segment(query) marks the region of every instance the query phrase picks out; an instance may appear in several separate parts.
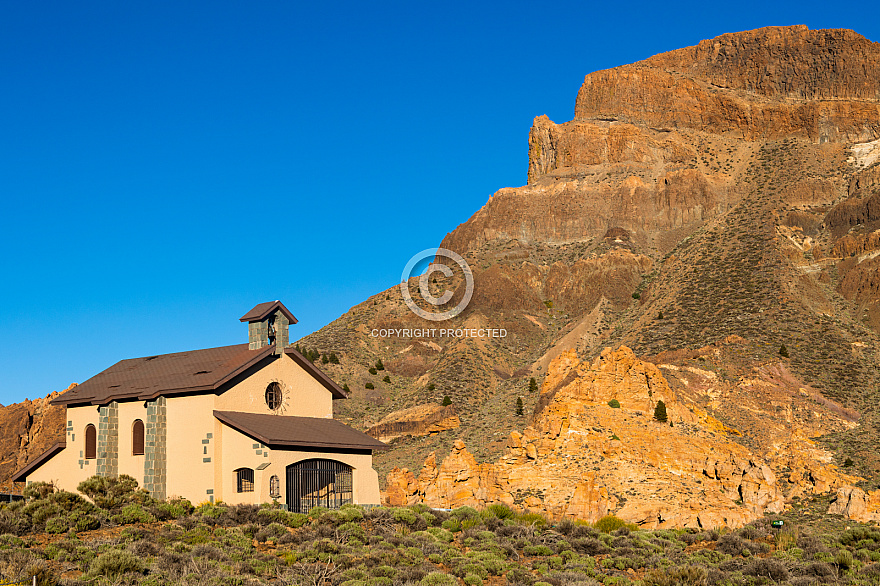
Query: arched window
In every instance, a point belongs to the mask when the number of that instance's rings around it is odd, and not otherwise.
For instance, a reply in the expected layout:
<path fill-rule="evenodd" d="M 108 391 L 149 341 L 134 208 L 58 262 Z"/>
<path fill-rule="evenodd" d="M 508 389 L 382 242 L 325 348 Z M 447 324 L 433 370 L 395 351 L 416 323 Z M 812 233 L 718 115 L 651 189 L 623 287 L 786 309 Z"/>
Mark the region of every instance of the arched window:
<path fill-rule="evenodd" d="M 254 492 L 254 473 L 253 469 L 245 468 L 240 468 L 235 471 L 237 480 L 237 493 Z"/>
<path fill-rule="evenodd" d="M 85 459 L 95 459 L 97 450 L 97 437 L 95 425 L 88 424 L 85 429 Z"/>
<path fill-rule="evenodd" d="M 276 411 L 281 407 L 283 399 L 283 394 L 281 386 L 278 382 L 272 382 L 266 387 L 265 398 L 266 403 L 270 410 Z"/>
<path fill-rule="evenodd" d="M 269 494 L 270 498 L 280 498 L 280 481 L 278 475 L 272 475 L 270 481 Z"/>
<path fill-rule="evenodd" d="M 132 455 L 144 455 L 145 437 L 145 433 L 143 421 L 137 418 L 133 423 L 132 428 Z"/>

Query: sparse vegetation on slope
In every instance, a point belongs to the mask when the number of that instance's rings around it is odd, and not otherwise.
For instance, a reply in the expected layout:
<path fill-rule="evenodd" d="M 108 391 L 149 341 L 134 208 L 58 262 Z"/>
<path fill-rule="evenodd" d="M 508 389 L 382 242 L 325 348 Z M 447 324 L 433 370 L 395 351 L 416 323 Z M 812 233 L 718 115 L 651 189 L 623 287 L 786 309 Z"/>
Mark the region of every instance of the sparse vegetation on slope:
<path fill-rule="evenodd" d="M 102 528 L 86 531 L 71 530 L 62 535 L 44 534 L 22 527 L 0 533 L 0 579 L 34 576 L 44 586 L 198 584 L 337 586 L 540 586 L 637 585 L 880 584 L 880 529 L 865 526 L 816 528 L 789 523 L 794 511 L 777 530 L 766 518 L 736 530 L 670 530 L 644 531 L 609 515 L 592 526 L 571 519 L 552 524 L 538 514 L 516 512 L 501 504 L 479 511 L 465 506 L 451 511 L 433 510 L 423 506 L 367 509 L 349 505 L 335 511 L 318 508 L 303 516 L 267 506 L 208 504 L 180 508 L 180 502 L 151 504 L 171 506 L 174 512 L 163 521 L 116 524 L 107 521 L 110 510 L 101 509 Z M 67 493 L 50 492 L 43 487 L 26 502 L 0 506 L 0 519 L 29 518 L 24 509 L 39 510 L 57 502 L 80 502 Z"/>

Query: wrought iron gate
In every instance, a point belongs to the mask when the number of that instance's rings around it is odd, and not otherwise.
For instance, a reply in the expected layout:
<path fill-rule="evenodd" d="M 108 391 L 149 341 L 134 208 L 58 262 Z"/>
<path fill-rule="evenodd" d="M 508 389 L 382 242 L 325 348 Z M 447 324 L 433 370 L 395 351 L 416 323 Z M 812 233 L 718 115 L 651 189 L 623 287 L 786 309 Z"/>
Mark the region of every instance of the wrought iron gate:
<path fill-rule="evenodd" d="M 314 507 L 319 506 L 335 509 L 353 501 L 352 467 L 337 461 L 322 459 L 311 459 L 287 466 L 287 501 L 288 509 L 293 512 L 306 513 Z"/>

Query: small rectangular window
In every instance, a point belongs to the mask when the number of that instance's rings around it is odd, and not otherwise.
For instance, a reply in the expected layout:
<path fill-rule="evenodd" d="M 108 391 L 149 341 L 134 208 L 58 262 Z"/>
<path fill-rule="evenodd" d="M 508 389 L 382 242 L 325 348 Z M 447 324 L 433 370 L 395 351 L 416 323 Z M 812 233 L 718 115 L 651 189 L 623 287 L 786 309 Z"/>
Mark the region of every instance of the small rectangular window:
<path fill-rule="evenodd" d="M 236 469 L 237 481 L 237 493 L 254 492 L 254 470 L 247 468 L 242 468 L 237 470 Z"/>

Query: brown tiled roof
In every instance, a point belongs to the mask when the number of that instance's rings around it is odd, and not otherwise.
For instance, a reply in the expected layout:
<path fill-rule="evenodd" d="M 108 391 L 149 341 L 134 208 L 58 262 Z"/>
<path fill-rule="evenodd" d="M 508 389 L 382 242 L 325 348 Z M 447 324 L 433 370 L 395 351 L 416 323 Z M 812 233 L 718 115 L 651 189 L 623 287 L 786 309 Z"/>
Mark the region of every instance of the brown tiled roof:
<path fill-rule="evenodd" d="M 11 480 L 14 482 L 24 482 L 29 474 L 38 468 L 56 454 L 66 448 L 66 442 L 62 441 L 56 443 L 47 450 L 25 466 L 13 474 Z"/>
<path fill-rule="evenodd" d="M 260 321 L 277 309 L 281 311 L 281 313 L 287 317 L 291 324 L 295 324 L 299 322 L 288 309 L 278 300 L 271 302 L 266 302 L 258 304 L 243 316 L 239 319 L 242 322 Z"/>
<path fill-rule="evenodd" d="M 376 450 L 387 449 L 387 445 L 334 419 L 286 416 L 224 411 L 213 411 L 214 417 L 231 427 L 269 446 L 339 449 Z"/>
<path fill-rule="evenodd" d="M 333 394 L 333 399 L 349 398 L 348 396 L 339 385 L 331 379 L 313 363 L 306 358 L 292 346 L 289 346 L 283 351 L 289 356 L 328 390 Z"/>
<path fill-rule="evenodd" d="M 131 399 L 148 400 L 159 396 L 216 390 L 237 375 L 266 358 L 273 355 L 274 344 L 258 350 L 248 350 L 248 343 L 230 346 L 145 357 L 121 361 L 53 400 L 53 405 L 89 403 L 98 406 L 118 399 Z"/>

